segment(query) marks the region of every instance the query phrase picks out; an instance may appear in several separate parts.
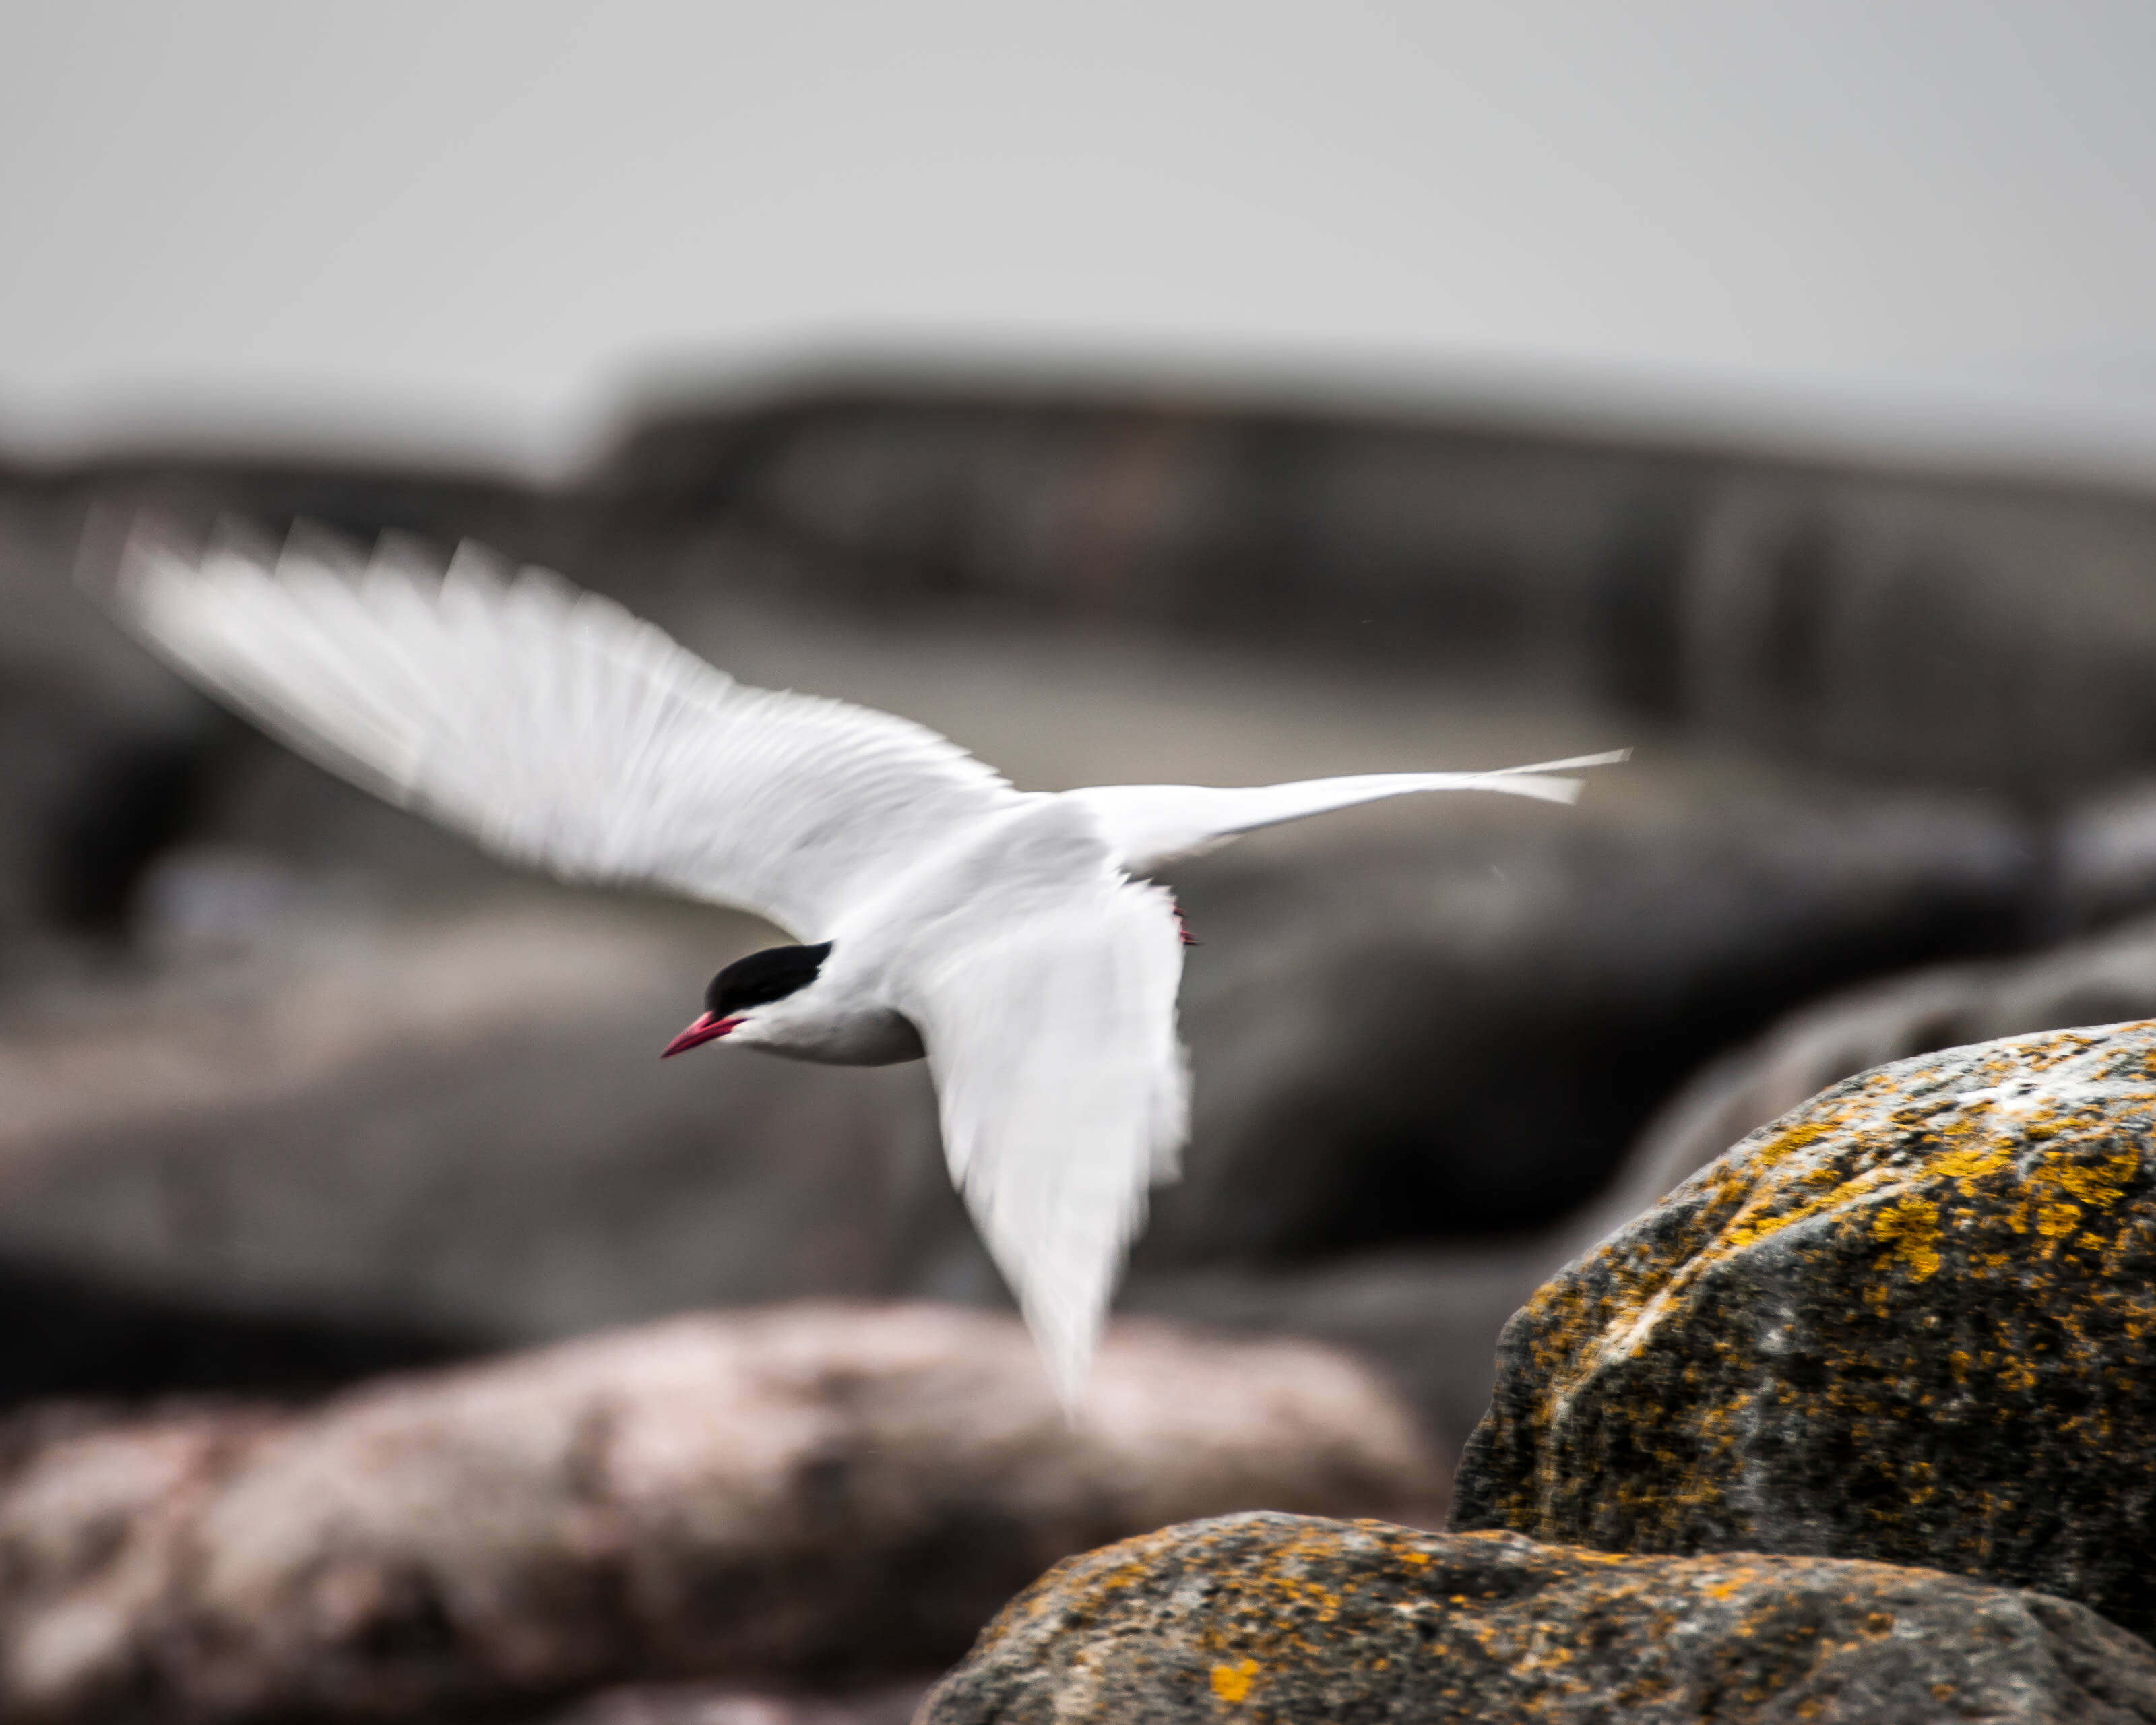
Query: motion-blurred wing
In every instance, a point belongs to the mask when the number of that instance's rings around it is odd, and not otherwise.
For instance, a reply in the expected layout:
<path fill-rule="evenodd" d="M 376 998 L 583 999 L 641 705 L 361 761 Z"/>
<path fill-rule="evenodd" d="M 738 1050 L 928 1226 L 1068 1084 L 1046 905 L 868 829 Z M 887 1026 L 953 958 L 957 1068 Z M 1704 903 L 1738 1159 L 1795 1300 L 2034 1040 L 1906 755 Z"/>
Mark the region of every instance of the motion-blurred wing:
<path fill-rule="evenodd" d="M 1174 1021 L 1183 952 L 1172 901 L 1163 890 L 1132 882 L 1116 868 L 1088 822 L 1082 842 L 1052 832 L 1044 819 L 1029 838 L 1030 856 L 998 858 L 993 875 L 1004 885 L 971 901 L 958 938 L 935 938 L 907 985 L 909 1012 L 921 1031 L 938 1091 L 945 1149 L 952 1176 L 1023 1310 L 1065 1406 L 1075 1404 L 1128 1243 L 1142 1224 L 1148 1186 L 1174 1177 L 1188 1122 L 1188 1074 Z"/>
<path fill-rule="evenodd" d="M 1548 775 L 1622 762 L 1631 753 L 1626 749 L 1530 765 L 1481 772 L 1414 773 L 1356 775 L 1241 788 L 1179 785 L 1127 785 L 1091 788 L 1067 793 L 1096 814 L 1125 867 L 1141 873 L 1170 860 L 1209 850 L 1250 831 L 1374 800 L 1423 792 L 1466 790 L 1497 792 L 1567 803 L 1576 800 L 1583 787 L 1580 779 Z"/>
<path fill-rule="evenodd" d="M 137 529 L 122 558 L 116 592 L 124 615 L 163 654 L 289 744 L 392 800 L 421 810 L 506 858 L 574 880 L 652 884 L 753 911 L 803 938 L 814 939 L 837 915 L 959 824 L 1021 799 L 1000 777 L 946 739 L 908 721 L 833 701 L 743 687 L 615 604 L 534 568 L 506 578 L 474 547 L 462 549 L 442 577 L 386 545 L 363 567 L 296 535 L 273 563 L 229 543 L 192 557 Z"/>

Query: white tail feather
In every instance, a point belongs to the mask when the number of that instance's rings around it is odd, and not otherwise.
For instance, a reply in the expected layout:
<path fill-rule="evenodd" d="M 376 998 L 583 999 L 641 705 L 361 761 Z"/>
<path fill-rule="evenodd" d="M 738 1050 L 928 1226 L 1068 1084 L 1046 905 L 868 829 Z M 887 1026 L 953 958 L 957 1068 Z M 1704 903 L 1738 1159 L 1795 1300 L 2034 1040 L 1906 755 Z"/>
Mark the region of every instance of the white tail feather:
<path fill-rule="evenodd" d="M 1140 874 L 1174 859 L 1208 851 L 1250 831 L 1393 796 L 1436 791 L 1488 791 L 1568 804 L 1576 800 L 1584 787 L 1579 778 L 1549 776 L 1568 770 L 1614 764 L 1630 758 L 1631 750 L 1623 749 L 1488 771 L 1356 775 L 1259 787 L 1229 788 L 1171 785 L 1096 787 L 1066 793 L 1091 810 L 1128 869 Z"/>

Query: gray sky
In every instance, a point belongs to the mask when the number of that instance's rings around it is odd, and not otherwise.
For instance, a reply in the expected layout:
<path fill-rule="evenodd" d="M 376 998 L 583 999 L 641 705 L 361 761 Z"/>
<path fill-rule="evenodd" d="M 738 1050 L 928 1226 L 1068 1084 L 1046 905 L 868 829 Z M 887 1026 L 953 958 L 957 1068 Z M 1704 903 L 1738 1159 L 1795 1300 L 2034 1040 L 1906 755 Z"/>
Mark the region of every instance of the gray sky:
<path fill-rule="evenodd" d="M 1485 5 L 1286 0 L 749 5 L 16 0 L 0 24 L 0 434 L 61 444 L 138 420 L 208 412 L 545 456 L 574 447 L 630 376 L 752 371 L 839 351 L 1099 358 L 1415 386 L 1461 375 L 1744 397 L 1837 413 L 1912 413 L 1945 435 L 1967 418 L 2063 415 L 2083 444 L 2156 444 L 2156 6 L 2088 0 L 1494 0 Z"/>

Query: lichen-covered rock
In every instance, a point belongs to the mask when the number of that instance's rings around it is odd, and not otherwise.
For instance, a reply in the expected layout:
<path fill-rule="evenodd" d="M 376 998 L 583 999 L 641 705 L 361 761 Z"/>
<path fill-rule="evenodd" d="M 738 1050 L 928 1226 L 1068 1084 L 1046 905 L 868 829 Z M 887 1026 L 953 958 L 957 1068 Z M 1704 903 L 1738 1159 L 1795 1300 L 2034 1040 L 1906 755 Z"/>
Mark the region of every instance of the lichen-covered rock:
<path fill-rule="evenodd" d="M 2156 1635 L 2156 1373 L 2148 1364 L 2156 1296 L 2156 1022 L 2009 1039 L 1902 1061 L 1842 1082 L 1751 1136 L 1544 1286 L 1506 1327 L 1493 1404 L 1462 1461 L 1452 1522 L 1623 1551 L 1748 1550 L 1861 1557 L 1933 1566 L 2075 1598 L 2143 1635 Z"/>
<path fill-rule="evenodd" d="M 1874 1563 L 1779 1557 L 1629 1557 L 1543 1545 L 1509 1533 L 1424 1534 L 1373 1521 L 1349 1523 L 1263 1512 L 1174 1527 L 1066 1561 L 1011 1603 L 923 1706 L 918 1725 L 1182 1725 L 1182 1722 L 1249 1721 L 1249 1725 L 1473 1725 L 1473 1722 L 1808 1721 L 1887 1725 L 1947 1717 L 2026 1722 L 2156 1721 L 2156 1653 L 2084 1608 L 2039 1594 Z"/>
<path fill-rule="evenodd" d="M 823 1304 L 692 1317 L 470 1367 L 382 1382 L 299 1414 L 204 1408 L 95 1426 L 0 1427 L 0 1717 L 13 1724 L 506 1716 L 608 1685 L 708 1677 L 742 1685 L 828 1685 L 934 1671 L 953 1658 L 1000 1603 L 1059 1557 L 1177 1517 L 1269 1504 L 1356 1513 L 1432 1491 L 1441 1474 L 1404 1408 L 1364 1368 L 1316 1343 L 1212 1339 L 1155 1323 L 1112 1327 L 1076 1420 L 1066 1420 L 1017 1320 L 954 1308 Z"/>

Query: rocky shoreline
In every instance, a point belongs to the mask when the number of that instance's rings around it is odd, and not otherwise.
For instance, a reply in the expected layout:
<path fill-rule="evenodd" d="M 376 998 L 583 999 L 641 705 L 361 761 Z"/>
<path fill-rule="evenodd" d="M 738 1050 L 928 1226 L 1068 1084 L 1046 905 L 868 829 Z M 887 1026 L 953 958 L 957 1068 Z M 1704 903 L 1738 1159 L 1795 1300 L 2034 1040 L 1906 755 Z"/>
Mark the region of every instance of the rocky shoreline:
<path fill-rule="evenodd" d="M 2156 1514 L 2156 1400 L 2144 1363 L 2156 1323 L 2156 1022 L 2017 1037 L 1902 1060 L 1840 1083 L 1751 1135 L 1543 1286 L 1504 1331 L 1496 1396 L 1458 1471 L 1449 1534 L 1255 1515 L 1175 1527 L 1066 1562 L 1011 1604 L 922 1707 L 922 1725 L 1090 1722 L 1657 1720 L 2156 1720 L 2156 1588 L 2147 1563 Z"/>
<path fill-rule="evenodd" d="M 2142 1365 L 2156 1321 L 2156 1020 L 2014 1037 L 1902 1060 L 1838 1083 L 1744 1139 L 1543 1285 L 1505 1329 L 1495 1399 L 1458 1468 L 1449 1532 L 1436 1532 L 1445 1467 L 1397 1395 L 1369 1370 L 1324 1348 L 1127 1324 L 1112 1336 L 1082 1417 L 1065 1422 L 1012 1320 L 947 1307 L 819 1305 L 688 1319 L 352 1389 L 305 1411 L 215 1402 L 131 1414 L 54 1404 L 0 1428 L 0 1712 L 40 1725 L 184 1721 L 551 1719 L 566 1725 L 1147 1725 L 1357 1720 L 2156 1721 L 2156 1599 L 2145 1559 L 2156 1517 L 2156 1394 Z M 923 1697 L 928 1678 L 1018 1589 L 958 1664 Z"/>

